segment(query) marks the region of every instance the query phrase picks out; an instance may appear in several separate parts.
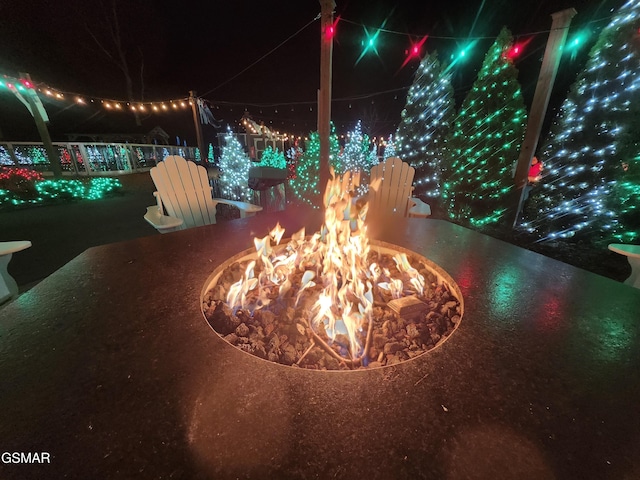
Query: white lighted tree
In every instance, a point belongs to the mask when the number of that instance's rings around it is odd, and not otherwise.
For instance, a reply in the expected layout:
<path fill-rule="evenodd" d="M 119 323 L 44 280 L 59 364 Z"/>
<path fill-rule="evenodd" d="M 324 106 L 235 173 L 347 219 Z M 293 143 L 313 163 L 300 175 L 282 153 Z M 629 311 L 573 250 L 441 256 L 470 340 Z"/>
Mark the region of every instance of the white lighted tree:
<path fill-rule="evenodd" d="M 251 161 L 235 134 L 234 135 L 229 128 L 225 137 L 225 144 L 222 148 L 220 160 L 220 167 L 221 173 L 219 182 L 222 196 L 234 200 L 249 201 L 251 192 L 248 186 L 248 175 L 251 164 Z"/>
<path fill-rule="evenodd" d="M 401 113 L 401 120 L 396 133 L 394 144 L 398 156 L 416 169 L 414 182 L 416 194 L 424 195 L 435 199 L 440 196 L 442 163 L 446 138 L 449 133 L 455 111 L 451 74 L 443 69 L 435 54 L 428 54 L 422 60 L 415 74 L 414 81 L 408 92 L 405 107 Z"/>
<path fill-rule="evenodd" d="M 640 2 L 632 0 L 623 4 L 615 13 L 590 52 L 588 62 L 570 91 L 551 129 L 540 156 L 545 166 L 542 184 L 530 197 L 525 213 L 524 225 L 540 234 L 543 241 L 562 239 L 605 244 L 613 241 L 637 243 L 640 236 Z"/>
<path fill-rule="evenodd" d="M 397 157 L 397 152 L 393 137 L 393 135 L 389 135 L 388 139 L 385 146 L 384 152 L 383 159 L 391 158 L 392 157 Z"/>

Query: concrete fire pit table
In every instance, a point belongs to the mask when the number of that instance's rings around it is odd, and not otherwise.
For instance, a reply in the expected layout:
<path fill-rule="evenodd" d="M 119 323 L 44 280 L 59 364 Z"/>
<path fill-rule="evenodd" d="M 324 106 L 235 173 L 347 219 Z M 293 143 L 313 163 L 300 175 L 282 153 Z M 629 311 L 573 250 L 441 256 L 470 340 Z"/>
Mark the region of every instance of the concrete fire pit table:
<path fill-rule="evenodd" d="M 462 478 L 555 478 L 640 478 L 640 291 L 441 220 L 397 219 L 370 225 L 371 237 L 414 250 L 439 265 L 456 281 L 464 297 L 465 312 L 459 328 L 441 346 L 413 360 L 385 368 L 347 372 L 307 371 L 270 363 L 237 350 L 214 333 L 201 313 L 200 298 L 204 283 L 218 263 L 253 245 L 253 236 L 264 236 L 279 220 L 290 235 L 306 224 L 308 232 L 320 228 L 321 212 L 290 210 L 90 249 L 0 311 L 0 479 L 107 478 L 229 478 L 365 478 L 369 479 Z M 14 452 L 39 453 L 38 463 L 16 464 Z"/>

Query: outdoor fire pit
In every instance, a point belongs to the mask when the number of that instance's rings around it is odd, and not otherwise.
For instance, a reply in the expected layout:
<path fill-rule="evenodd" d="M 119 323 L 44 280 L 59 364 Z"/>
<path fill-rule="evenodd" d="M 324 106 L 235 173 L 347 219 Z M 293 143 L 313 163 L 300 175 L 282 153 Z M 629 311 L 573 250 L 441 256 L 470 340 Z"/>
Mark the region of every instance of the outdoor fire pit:
<path fill-rule="evenodd" d="M 284 231 L 278 224 L 265 238 L 255 238 L 255 248 L 238 253 L 215 269 L 203 287 L 202 310 L 210 326 L 227 342 L 245 352 L 278 364 L 317 370 L 347 370 L 388 366 L 412 359 L 436 347 L 446 340 L 459 324 L 463 314 L 463 301 L 459 288 L 447 273 L 428 259 L 402 247 L 368 239 L 365 222 L 368 205 L 359 206 L 349 193 L 357 179 L 347 176 L 329 181 L 324 197 L 325 219 L 320 231 L 306 236 L 304 229 L 282 242 Z"/>

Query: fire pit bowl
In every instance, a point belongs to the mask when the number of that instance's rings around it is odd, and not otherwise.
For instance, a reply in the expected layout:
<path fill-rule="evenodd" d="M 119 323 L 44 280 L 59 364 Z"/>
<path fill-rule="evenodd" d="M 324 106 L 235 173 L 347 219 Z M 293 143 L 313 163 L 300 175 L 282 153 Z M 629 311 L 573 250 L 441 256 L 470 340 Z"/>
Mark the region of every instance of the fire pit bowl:
<path fill-rule="evenodd" d="M 376 284 L 373 288 L 373 314 L 360 327 L 356 335 L 359 347 L 351 347 L 343 325 L 328 330 L 324 324 L 314 326 L 310 319 L 317 296 L 313 288 L 307 288 L 308 296 L 294 301 L 303 276 L 301 271 L 286 299 L 280 296 L 263 308 L 252 312 L 230 307 L 226 301 L 231 285 L 241 279 L 248 265 L 257 258 L 256 249 L 250 249 L 240 252 L 218 266 L 205 282 L 201 296 L 202 312 L 210 327 L 225 341 L 244 352 L 279 365 L 316 370 L 346 370 L 379 368 L 394 365 L 416 358 L 441 345 L 459 326 L 464 311 L 462 295 L 458 286 L 446 271 L 425 257 L 400 246 L 374 240 L 369 240 L 368 263 L 376 263 L 383 269 L 393 270 L 396 266 L 395 258 L 405 257 L 424 278 L 423 295 L 406 289 L 399 298 L 393 298 L 390 292 Z M 286 241 L 273 249 L 277 252 L 285 249 Z"/>

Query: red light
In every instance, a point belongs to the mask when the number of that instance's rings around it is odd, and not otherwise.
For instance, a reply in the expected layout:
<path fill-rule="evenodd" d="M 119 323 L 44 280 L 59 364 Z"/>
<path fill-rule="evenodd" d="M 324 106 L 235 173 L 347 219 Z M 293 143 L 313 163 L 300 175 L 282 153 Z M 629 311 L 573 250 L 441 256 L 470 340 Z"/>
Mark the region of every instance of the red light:
<path fill-rule="evenodd" d="M 426 36 L 418 41 L 412 41 L 409 49 L 405 51 L 406 55 L 407 55 L 403 63 L 400 68 L 403 68 L 410 61 L 415 58 L 419 59 L 421 54 L 422 47 L 428 37 Z"/>
<path fill-rule="evenodd" d="M 512 61 L 516 59 L 521 53 L 523 48 L 519 45 L 514 45 L 506 51 L 504 55 L 505 58 Z"/>
<path fill-rule="evenodd" d="M 27 88 L 33 89 L 33 85 L 29 80 L 25 79 L 21 79 L 20 82 Z"/>
<path fill-rule="evenodd" d="M 332 40 L 335 35 L 337 25 L 341 17 L 337 17 L 334 22 L 330 25 L 326 27 L 325 32 L 325 38 L 328 40 Z"/>
<path fill-rule="evenodd" d="M 504 58 L 511 61 L 515 60 L 518 57 L 524 52 L 524 50 L 534 37 L 532 37 L 525 40 L 520 41 L 512 46 L 507 50 L 506 50 L 504 54 Z"/>

